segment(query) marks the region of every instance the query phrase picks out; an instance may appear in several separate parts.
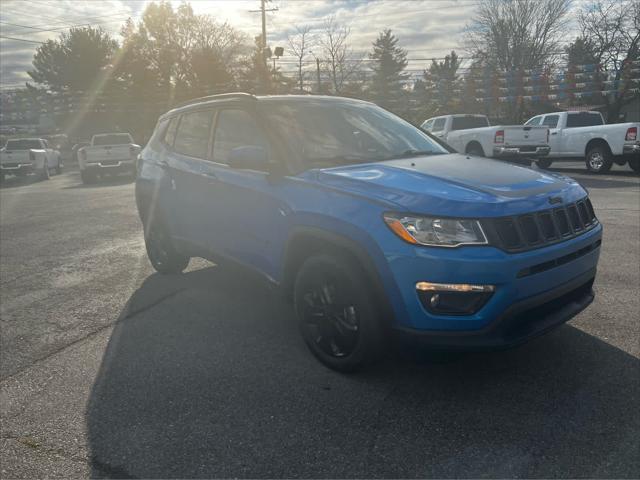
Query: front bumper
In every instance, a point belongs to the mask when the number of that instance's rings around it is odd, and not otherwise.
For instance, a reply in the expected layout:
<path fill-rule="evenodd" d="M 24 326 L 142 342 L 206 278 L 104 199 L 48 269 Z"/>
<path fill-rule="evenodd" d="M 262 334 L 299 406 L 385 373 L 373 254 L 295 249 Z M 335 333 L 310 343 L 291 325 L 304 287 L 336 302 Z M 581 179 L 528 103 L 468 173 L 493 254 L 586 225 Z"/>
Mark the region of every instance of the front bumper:
<path fill-rule="evenodd" d="M 4 164 L 0 165 L 0 171 L 5 174 L 20 174 L 33 173 L 36 169 L 33 163 L 11 163 L 9 164 Z"/>
<path fill-rule="evenodd" d="M 112 173 L 114 174 L 119 173 L 132 173 L 136 171 L 135 160 L 131 159 L 127 159 L 125 160 L 112 160 L 93 163 L 85 163 L 83 170 L 91 171 L 97 173 L 103 174 Z"/>
<path fill-rule="evenodd" d="M 473 332 L 480 334 L 494 328 L 498 319 L 512 316 L 515 306 L 545 303 L 547 298 L 566 293 L 565 286 L 570 285 L 577 288 L 593 280 L 599 257 L 603 226 L 599 225 L 576 237 L 537 249 L 516 253 L 508 253 L 493 246 L 468 246 L 450 249 L 404 245 L 385 255 L 390 272 L 385 287 L 396 320 L 394 327 L 426 337 L 446 335 L 469 336 Z M 417 282 L 430 282 L 448 284 L 494 285 L 495 291 L 475 314 L 453 315 L 437 314 L 425 307 L 416 288 Z M 551 315 L 556 319 L 562 317 L 561 324 L 580 310 L 575 310 Z M 512 340 L 506 337 L 496 343 Z"/>
<path fill-rule="evenodd" d="M 493 156 L 497 158 L 536 158 L 546 156 L 550 153 L 550 146 L 539 146 L 535 147 L 529 146 L 494 146 L 493 152 Z"/>
<path fill-rule="evenodd" d="M 623 146 L 623 155 L 640 155 L 640 142 L 636 141 L 637 142 L 629 143 L 625 143 Z"/>
<path fill-rule="evenodd" d="M 524 343 L 565 323 L 590 305 L 595 297 L 592 287 L 597 270 L 593 268 L 554 290 L 542 293 L 516 303 L 505 310 L 503 314 L 484 328 L 479 330 L 451 332 L 427 331 L 400 327 L 396 329 L 402 338 L 425 345 L 450 349 L 462 349 L 466 350 L 506 348 Z"/>

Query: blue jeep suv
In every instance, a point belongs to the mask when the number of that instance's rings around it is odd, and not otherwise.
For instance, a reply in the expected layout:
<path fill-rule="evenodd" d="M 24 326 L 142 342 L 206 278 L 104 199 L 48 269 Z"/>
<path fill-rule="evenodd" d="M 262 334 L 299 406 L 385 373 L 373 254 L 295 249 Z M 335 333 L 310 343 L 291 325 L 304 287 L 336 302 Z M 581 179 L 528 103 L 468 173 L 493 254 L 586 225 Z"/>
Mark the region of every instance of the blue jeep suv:
<path fill-rule="evenodd" d="M 353 370 L 378 357 L 391 331 L 419 339 L 431 348 L 495 348 L 520 344 L 567 321 L 590 304 L 603 232 L 585 190 L 568 177 L 458 153 L 426 133 L 372 103 L 344 98 L 313 96 L 255 96 L 247 94 L 226 94 L 194 100 L 163 115 L 139 159 L 136 198 L 150 260 L 157 272 L 180 273 L 194 256 L 217 261 L 229 259 L 254 269 L 276 285 L 293 301 L 303 338 L 313 354 L 328 367 L 343 371 Z"/>

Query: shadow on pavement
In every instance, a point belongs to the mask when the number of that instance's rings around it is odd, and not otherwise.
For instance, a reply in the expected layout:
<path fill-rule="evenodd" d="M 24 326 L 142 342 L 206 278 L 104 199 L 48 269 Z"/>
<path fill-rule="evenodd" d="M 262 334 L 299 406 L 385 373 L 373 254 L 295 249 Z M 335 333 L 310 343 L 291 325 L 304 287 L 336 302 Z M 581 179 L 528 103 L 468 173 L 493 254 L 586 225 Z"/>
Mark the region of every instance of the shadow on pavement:
<path fill-rule="evenodd" d="M 79 183 L 65 187 L 65 189 L 88 189 L 105 187 L 116 186 L 124 185 L 134 183 L 132 182 L 136 181 L 129 176 L 111 176 L 103 178 L 98 179 L 95 183 L 89 184 L 83 184 L 78 174 L 78 181 Z"/>
<path fill-rule="evenodd" d="M 41 182 L 46 182 L 39 175 L 35 174 L 28 174 L 30 175 L 14 176 L 8 176 L 4 178 L 0 184 L 0 189 L 8 189 L 26 186 Z M 54 175 L 52 172 L 52 178 Z"/>
<path fill-rule="evenodd" d="M 569 325 L 521 348 L 501 353 L 469 354 L 450 364 L 412 363 L 396 354 L 367 373 L 345 376 L 326 369 L 312 358 L 298 335 L 291 310 L 263 281 L 235 268 L 213 267 L 174 276 L 151 275 L 133 296 L 113 332 L 86 411 L 93 470 L 95 477 L 480 477 L 636 477 L 640 471 L 638 403 L 640 376 L 638 359 Z"/>

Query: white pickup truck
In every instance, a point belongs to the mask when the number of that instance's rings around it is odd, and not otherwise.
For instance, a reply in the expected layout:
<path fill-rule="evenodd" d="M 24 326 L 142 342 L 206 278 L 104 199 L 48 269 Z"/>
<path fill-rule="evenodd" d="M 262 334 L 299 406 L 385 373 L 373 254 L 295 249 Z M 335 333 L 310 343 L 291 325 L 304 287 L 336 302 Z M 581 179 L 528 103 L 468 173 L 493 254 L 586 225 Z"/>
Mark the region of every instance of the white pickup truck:
<path fill-rule="evenodd" d="M 599 173 L 608 171 L 614 163 L 621 165 L 627 163 L 636 172 L 640 172 L 640 141 L 638 134 L 640 127 L 640 123 L 626 123 L 605 125 L 602 115 L 596 111 L 574 111 L 549 113 L 533 117 L 525 123 L 530 126 L 545 126 L 550 129 L 550 145 L 551 149 L 548 158 L 538 160 L 538 165 L 543 168 L 547 168 L 555 161 L 585 160 L 586 167 L 590 172 Z"/>
<path fill-rule="evenodd" d="M 5 175 L 23 176 L 29 173 L 36 173 L 43 179 L 49 179 L 52 169 L 57 173 L 61 173 L 62 169 L 61 156 L 59 151 L 50 148 L 46 140 L 38 138 L 24 138 L 22 139 L 9 139 L 6 144 L 0 151 L 0 180 L 4 180 Z"/>
<path fill-rule="evenodd" d="M 78 149 L 78 160 L 82 181 L 86 184 L 95 183 L 99 177 L 110 174 L 127 173 L 135 178 L 136 172 L 136 159 L 141 150 L 140 146 L 134 143 L 130 133 L 105 133 L 92 136 L 90 145 Z"/>
<path fill-rule="evenodd" d="M 422 123 L 421 128 L 441 139 L 460 153 L 511 160 L 530 164 L 530 159 L 544 156 L 549 153 L 548 136 L 549 131 L 546 127 L 522 126 L 490 126 L 489 120 L 485 115 L 471 114 L 455 114 L 431 118 Z"/>

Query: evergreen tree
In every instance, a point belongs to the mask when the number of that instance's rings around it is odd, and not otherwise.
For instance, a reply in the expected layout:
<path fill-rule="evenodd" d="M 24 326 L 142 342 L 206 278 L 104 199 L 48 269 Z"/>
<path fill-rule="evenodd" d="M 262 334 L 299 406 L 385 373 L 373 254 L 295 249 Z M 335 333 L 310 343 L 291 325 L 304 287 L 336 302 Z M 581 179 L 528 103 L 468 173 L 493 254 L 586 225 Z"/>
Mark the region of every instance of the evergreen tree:
<path fill-rule="evenodd" d="M 408 64 L 407 57 L 407 51 L 397 46 L 398 40 L 392 33 L 390 29 L 386 29 L 381 32 L 376 40 L 373 44 L 373 52 L 369 54 L 369 58 L 373 61 L 371 67 L 373 71 L 373 76 L 371 86 L 371 95 L 372 99 L 382 106 L 391 110 L 398 107 L 400 101 L 405 94 L 403 87 L 403 81 L 407 79 L 409 75 L 403 71 Z"/>

